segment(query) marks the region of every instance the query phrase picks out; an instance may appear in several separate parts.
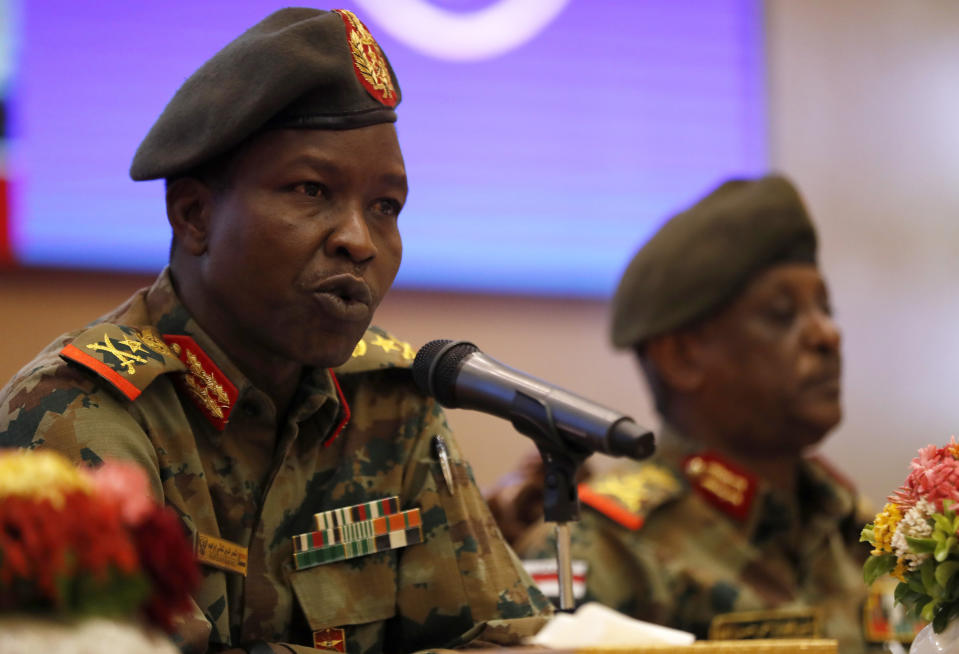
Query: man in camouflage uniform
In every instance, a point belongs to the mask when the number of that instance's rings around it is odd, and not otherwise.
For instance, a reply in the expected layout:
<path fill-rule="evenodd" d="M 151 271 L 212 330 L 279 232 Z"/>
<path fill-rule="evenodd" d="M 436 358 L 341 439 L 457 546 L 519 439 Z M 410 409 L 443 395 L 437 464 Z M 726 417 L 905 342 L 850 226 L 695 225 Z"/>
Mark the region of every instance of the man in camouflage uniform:
<path fill-rule="evenodd" d="M 781 176 L 749 181 L 729 181 L 665 224 L 636 255 L 624 275 L 613 301 L 612 341 L 635 352 L 665 423 L 654 458 L 600 474 L 579 487 L 584 515 L 573 531 L 573 558 L 586 563 L 585 599 L 598 601 L 632 616 L 693 632 L 699 637 L 731 638 L 824 636 L 839 639 L 841 652 L 863 651 L 862 610 L 866 592 L 860 567 L 868 551 L 858 542 L 860 529 L 870 516 L 859 509 L 855 489 L 820 459 L 806 455 L 840 420 L 840 332 L 832 317 L 827 289 L 816 264 L 816 234 L 796 190 Z M 542 525 L 521 537 L 518 550 L 524 557 L 541 558 L 553 552 L 549 528 Z"/>
<path fill-rule="evenodd" d="M 178 511 L 196 542 L 203 575 L 192 615 L 182 618 L 175 636 L 183 652 L 240 651 L 255 653 L 295 651 L 400 652 L 481 642 L 512 644 L 539 627 L 551 610 L 502 540 L 435 402 L 416 391 L 410 372 L 411 346 L 369 325 L 375 308 L 395 277 L 402 252 L 396 218 L 406 197 L 406 177 L 394 127 L 399 88 L 391 68 L 370 34 L 351 12 L 287 8 L 269 16 L 225 47 L 184 83 L 141 145 L 130 169 L 134 180 L 166 178 L 168 217 L 175 233 L 170 265 L 153 284 L 92 325 L 59 337 L 0 392 L 0 445 L 22 447 L 51 447 L 92 465 L 111 457 L 135 460 L 147 469 L 155 494 Z M 293 538 L 303 533 L 336 541 L 316 551 L 345 553 L 324 564 L 294 565 Z M 373 529 L 372 508 L 396 496 L 385 540 L 348 538 L 344 521 Z M 360 503 L 353 513 L 334 512 L 338 524 L 320 533 L 313 515 Z"/>

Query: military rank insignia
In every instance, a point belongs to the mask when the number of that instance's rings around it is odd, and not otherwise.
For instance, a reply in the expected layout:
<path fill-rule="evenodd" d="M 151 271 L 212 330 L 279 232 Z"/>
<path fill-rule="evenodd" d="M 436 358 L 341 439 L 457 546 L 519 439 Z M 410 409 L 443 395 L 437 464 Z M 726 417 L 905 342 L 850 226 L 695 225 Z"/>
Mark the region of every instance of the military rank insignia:
<path fill-rule="evenodd" d="M 164 335 L 164 339 L 175 354 L 186 367 L 186 372 L 178 379 L 178 384 L 215 428 L 221 431 L 226 427 L 233 407 L 238 397 L 238 390 L 191 337 L 182 335 Z"/>
<path fill-rule="evenodd" d="M 330 650 L 338 652 L 345 652 L 345 630 L 341 628 L 326 628 L 313 632 L 314 648 L 322 650 Z"/>
<path fill-rule="evenodd" d="M 348 44 L 351 52 L 356 77 L 371 96 L 386 106 L 395 107 L 399 100 L 384 56 L 379 46 L 364 24 L 349 10 L 333 10 L 342 17 L 345 26 Z"/>
<path fill-rule="evenodd" d="M 94 326 L 81 333 L 58 353 L 63 359 L 82 366 L 98 375 L 131 401 L 135 400 L 155 378 L 162 374 L 183 369 L 181 364 L 150 326 L 139 330 L 129 327 L 103 323 Z"/>
<path fill-rule="evenodd" d="M 400 512 L 398 497 L 392 497 L 322 512 L 314 515 L 315 530 L 293 537 L 294 565 L 298 570 L 416 544 L 423 542 L 422 522 L 419 508 Z"/>
<path fill-rule="evenodd" d="M 688 457 L 683 464 L 684 471 L 692 486 L 706 501 L 737 520 L 744 521 L 748 516 L 757 487 L 757 482 L 753 476 L 714 453 L 705 452 Z"/>
<path fill-rule="evenodd" d="M 647 515 L 656 508 L 681 494 L 682 486 L 672 472 L 658 464 L 646 463 L 637 468 L 620 473 L 603 476 L 594 481 L 580 484 L 578 488 L 579 497 L 582 502 L 628 529 L 637 530 L 641 528 Z"/>

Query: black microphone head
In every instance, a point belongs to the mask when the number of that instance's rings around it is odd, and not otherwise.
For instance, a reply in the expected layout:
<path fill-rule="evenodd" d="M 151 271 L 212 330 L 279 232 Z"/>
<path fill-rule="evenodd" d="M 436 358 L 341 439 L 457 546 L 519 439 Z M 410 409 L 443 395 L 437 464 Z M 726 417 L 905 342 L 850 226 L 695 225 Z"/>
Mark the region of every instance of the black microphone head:
<path fill-rule="evenodd" d="M 421 391 L 436 398 L 443 406 L 456 408 L 455 393 L 455 382 L 457 374 L 465 358 L 479 349 L 473 344 L 463 341 L 452 341 L 448 339 L 438 339 L 430 342 L 421 347 L 417 353 L 412 366 L 414 380 Z"/>

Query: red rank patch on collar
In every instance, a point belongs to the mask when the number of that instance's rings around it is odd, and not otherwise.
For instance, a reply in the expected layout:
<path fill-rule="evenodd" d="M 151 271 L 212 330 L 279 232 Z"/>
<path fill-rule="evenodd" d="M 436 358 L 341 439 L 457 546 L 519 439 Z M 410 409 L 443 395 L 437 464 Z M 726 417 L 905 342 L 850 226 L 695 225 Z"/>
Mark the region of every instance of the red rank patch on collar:
<path fill-rule="evenodd" d="M 238 391 L 235 386 L 191 337 L 182 335 L 163 335 L 163 339 L 188 369 L 178 377 L 178 384 L 182 391 L 186 393 L 209 421 L 217 430 L 222 431 L 227 425 L 229 417 L 238 397 Z"/>
<path fill-rule="evenodd" d="M 747 519 L 757 488 L 757 481 L 754 476 L 714 452 L 704 452 L 687 457 L 684 461 L 683 469 L 693 488 L 708 502 L 725 513 L 740 521 Z"/>

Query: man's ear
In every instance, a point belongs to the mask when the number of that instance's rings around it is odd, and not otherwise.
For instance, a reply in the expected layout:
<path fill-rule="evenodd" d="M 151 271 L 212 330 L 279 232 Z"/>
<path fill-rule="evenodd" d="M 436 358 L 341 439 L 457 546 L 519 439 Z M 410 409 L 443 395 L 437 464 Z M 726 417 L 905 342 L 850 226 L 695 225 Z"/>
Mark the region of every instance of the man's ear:
<path fill-rule="evenodd" d="M 198 179 L 190 177 L 182 177 L 167 185 L 166 196 L 167 217 L 173 231 L 175 240 L 179 247 L 193 256 L 199 256 L 205 253 L 207 249 L 213 198 L 213 194 L 209 186 Z"/>
<path fill-rule="evenodd" d="M 676 392 L 685 393 L 694 392 L 702 386 L 705 375 L 704 360 L 699 332 L 691 330 L 681 330 L 653 338 L 646 345 L 645 355 L 654 363 L 663 382 Z"/>

